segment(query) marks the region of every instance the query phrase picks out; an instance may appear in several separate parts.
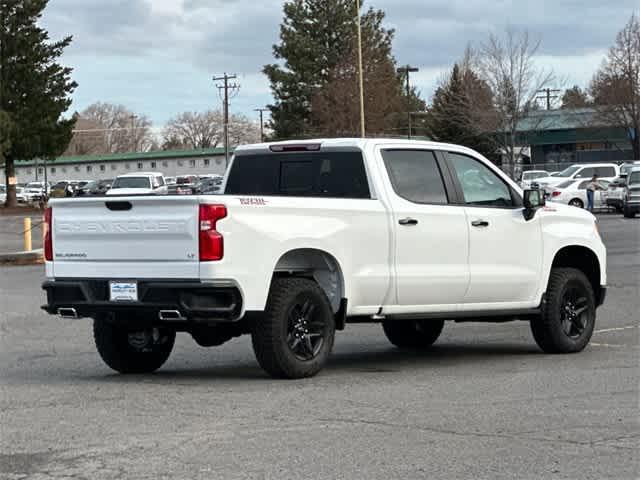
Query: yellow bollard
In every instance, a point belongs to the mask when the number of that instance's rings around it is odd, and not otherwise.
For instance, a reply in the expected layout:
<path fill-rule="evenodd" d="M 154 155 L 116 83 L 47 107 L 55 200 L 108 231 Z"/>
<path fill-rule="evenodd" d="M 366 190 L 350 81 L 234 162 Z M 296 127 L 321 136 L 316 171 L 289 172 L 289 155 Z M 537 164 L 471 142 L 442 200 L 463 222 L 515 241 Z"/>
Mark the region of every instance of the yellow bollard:
<path fill-rule="evenodd" d="M 31 218 L 27 217 L 25 218 L 24 219 L 24 251 L 30 252 L 32 249 L 32 241 L 31 222 Z"/>

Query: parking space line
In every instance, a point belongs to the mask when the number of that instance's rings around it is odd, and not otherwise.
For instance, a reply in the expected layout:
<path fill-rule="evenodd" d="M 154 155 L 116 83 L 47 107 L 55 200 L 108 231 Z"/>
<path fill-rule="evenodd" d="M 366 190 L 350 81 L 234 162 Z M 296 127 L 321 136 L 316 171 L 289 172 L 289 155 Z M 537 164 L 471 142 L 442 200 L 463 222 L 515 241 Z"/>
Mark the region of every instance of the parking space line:
<path fill-rule="evenodd" d="M 632 326 L 629 326 L 613 328 L 597 330 L 596 330 L 592 333 L 604 333 L 618 331 L 626 330 L 631 329 L 640 328 L 640 325 L 636 325 Z"/>
<path fill-rule="evenodd" d="M 626 345 L 618 344 L 614 344 L 598 343 L 590 342 L 591 343 L 588 345 L 594 346 L 601 347 L 618 348 L 623 347 Z"/>

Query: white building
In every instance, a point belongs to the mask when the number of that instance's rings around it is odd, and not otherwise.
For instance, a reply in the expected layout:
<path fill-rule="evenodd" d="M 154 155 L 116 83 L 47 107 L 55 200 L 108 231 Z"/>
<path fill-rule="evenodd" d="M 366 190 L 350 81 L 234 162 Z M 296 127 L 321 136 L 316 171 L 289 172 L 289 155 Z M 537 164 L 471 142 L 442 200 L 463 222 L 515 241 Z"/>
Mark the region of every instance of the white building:
<path fill-rule="evenodd" d="M 158 171 L 163 172 L 165 176 L 173 176 L 195 174 L 224 174 L 226 169 L 223 147 L 211 149 L 176 151 L 136 152 L 131 153 L 60 157 L 53 161 L 46 161 L 46 180 L 53 183 L 63 180 L 87 180 L 110 179 L 122 174 L 138 171 Z M 32 160 L 28 161 L 16 161 L 16 174 L 18 183 L 24 183 L 34 181 L 41 181 L 45 179 L 45 163 L 41 160 Z M 0 166 L 0 183 L 4 183 L 5 171 L 4 167 Z"/>

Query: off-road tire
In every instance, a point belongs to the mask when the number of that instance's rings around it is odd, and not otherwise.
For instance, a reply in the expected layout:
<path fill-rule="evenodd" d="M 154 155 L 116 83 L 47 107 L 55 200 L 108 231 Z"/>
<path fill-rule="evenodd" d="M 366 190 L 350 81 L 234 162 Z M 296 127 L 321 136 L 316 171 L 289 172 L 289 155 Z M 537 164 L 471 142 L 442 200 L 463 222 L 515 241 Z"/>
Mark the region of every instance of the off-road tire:
<path fill-rule="evenodd" d="M 301 278 L 276 278 L 272 282 L 264 315 L 255 321 L 252 327 L 252 342 L 254 351 L 259 364 L 268 374 L 275 378 L 295 379 L 314 376 L 324 367 L 332 350 L 335 336 L 335 320 L 331 306 L 323 290 L 312 280 Z M 293 309 L 306 300 L 310 300 L 314 306 L 313 314 L 315 323 L 322 325 L 321 329 L 324 336 L 319 350 L 312 359 L 300 359 L 294 352 L 288 343 L 289 337 L 289 324 Z"/>
<path fill-rule="evenodd" d="M 574 353 L 582 351 L 590 341 L 595 326 L 596 312 L 596 306 L 595 297 L 592 286 L 583 272 L 573 268 L 554 268 L 551 272 L 546 294 L 546 301 L 543 306 L 541 315 L 530 322 L 531 329 L 534 338 L 539 347 L 546 353 Z M 563 311 L 565 304 L 565 294 L 569 288 L 574 288 L 581 292 L 580 295 L 585 299 L 586 313 L 583 320 L 584 330 L 573 338 L 563 328 Z"/>
<path fill-rule="evenodd" d="M 125 327 L 102 319 L 95 319 L 93 325 L 94 340 L 99 354 L 104 362 L 112 369 L 123 374 L 150 373 L 161 367 L 169 357 L 175 342 L 176 331 L 165 329 L 151 329 L 145 332 L 149 336 L 147 345 L 132 346 L 129 340 L 129 334 L 133 332 Z"/>
<path fill-rule="evenodd" d="M 443 330 L 444 320 L 433 319 L 435 320 L 387 320 L 382 323 L 383 331 L 390 342 L 398 348 L 408 348 L 413 349 L 430 347 L 438 338 Z"/>

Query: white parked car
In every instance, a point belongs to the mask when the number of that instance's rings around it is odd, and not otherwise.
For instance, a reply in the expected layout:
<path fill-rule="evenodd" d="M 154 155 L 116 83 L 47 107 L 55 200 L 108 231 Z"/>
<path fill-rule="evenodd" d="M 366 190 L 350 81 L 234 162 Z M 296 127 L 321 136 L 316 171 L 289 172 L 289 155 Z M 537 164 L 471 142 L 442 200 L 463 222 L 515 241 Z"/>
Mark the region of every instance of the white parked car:
<path fill-rule="evenodd" d="M 217 346 L 241 334 L 250 334 L 258 362 L 271 376 L 297 378 L 315 375 L 328 362 L 336 332 L 350 323 L 379 322 L 389 341 L 400 348 L 427 348 L 437 340 L 446 320 L 529 321 L 534 338 L 543 351 L 554 353 L 579 352 L 587 345 L 595 327 L 597 307 L 604 301 L 606 286 L 606 251 L 592 213 L 559 204 L 546 204 L 540 189 L 524 191 L 494 164 L 469 148 L 431 142 L 385 139 L 330 139 L 239 146 L 235 151 L 221 195 L 53 199 L 45 215 L 46 312 L 67 318 L 92 317 L 96 348 L 106 364 L 117 371 L 142 373 L 156 370 L 169 358 L 177 332 L 187 332 L 202 346 Z"/>
<path fill-rule="evenodd" d="M 105 195 L 165 195 L 168 191 L 167 186 L 162 173 L 154 172 L 141 172 L 125 174 L 117 177 Z"/>
<path fill-rule="evenodd" d="M 526 189 L 531 188 L 531 184 L 538 179 L 543 178 L 547 178 L 551 175 L 548 171 L 544 170 L 532 170 L 528 171 L 524 171 L 521 176 L 519 184 L 521 188 Z"/>
<path fill-rule="evenodd" d="M 585 208 L 588 204 L 587 197 L 587 186 L 591 181 L 591 179 L 586 180 L 582 179 L 578 180 L 572 179 L 564 182 L 552 188 L 549 198 L 552 202 L 558 203 L 562 203 L 581 208 Z M 597 190 L 594 195 L 594 208 L 607 208 L 606 197 L 606 191 L 610 182 L 606 180 L 597 180 L 605 190 Z"/>
<path fill-rule="evenodd" d="M 6 187 L 4 184 L 0 184 L 0 203 L 4 203 L 6 200 Z"/>
<path fill-rule="evenodd" d="M 567 168 L 553 177 L 541 178 L 536 180 L 540 187 L 549 193 L 552 191 L 552 187 L 573 179 L 577 180 L 581 179 L 590 180 L 594 174 L 598 176 L 600 180 L 605 180 L 610 181 L 619 175 L 620 168 L 617 164 L 609 163 L 595 163 L 593 164 L 576 164 Z"/>

